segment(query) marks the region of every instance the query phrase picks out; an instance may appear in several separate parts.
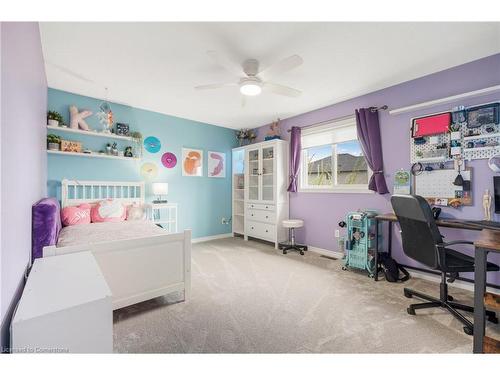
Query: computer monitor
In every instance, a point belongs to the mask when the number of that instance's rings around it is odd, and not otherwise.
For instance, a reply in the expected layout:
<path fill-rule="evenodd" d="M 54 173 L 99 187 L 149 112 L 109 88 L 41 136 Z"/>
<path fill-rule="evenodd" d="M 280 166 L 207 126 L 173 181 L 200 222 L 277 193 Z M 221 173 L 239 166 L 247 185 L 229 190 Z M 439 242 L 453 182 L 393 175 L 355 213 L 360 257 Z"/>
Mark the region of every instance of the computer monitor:
<path fill-rule="evenodd" d="M 493 177 L 494 185 L 494 193 L 495 209 L 495 213 L 498 214 L 500 213 L 500 176 L 495 176 Z"/>

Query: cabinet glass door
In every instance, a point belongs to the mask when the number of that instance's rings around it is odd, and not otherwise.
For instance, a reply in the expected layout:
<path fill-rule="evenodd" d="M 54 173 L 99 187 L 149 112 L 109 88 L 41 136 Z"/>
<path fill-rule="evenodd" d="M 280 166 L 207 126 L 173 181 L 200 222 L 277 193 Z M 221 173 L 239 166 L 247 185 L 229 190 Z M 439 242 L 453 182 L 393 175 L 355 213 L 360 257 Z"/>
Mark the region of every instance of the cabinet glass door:
<path fill-rule="evenodd" d="M 274 201 L 275 183 L 275 172 L 274 168 L 275 164 L 274 162 L 275 158 L 275 149 L 274 146 L 262 147 L 262 167 L 261 172 L 262 180 L 262 201 Z"/>
<path fill-rule="evenodd" d="M 259 200 L 260 188 L 260 160 L 261 156 L 260 155 L 259 148 L 254 149 L 249 149 L 248 152 L 248 200 Z"/>

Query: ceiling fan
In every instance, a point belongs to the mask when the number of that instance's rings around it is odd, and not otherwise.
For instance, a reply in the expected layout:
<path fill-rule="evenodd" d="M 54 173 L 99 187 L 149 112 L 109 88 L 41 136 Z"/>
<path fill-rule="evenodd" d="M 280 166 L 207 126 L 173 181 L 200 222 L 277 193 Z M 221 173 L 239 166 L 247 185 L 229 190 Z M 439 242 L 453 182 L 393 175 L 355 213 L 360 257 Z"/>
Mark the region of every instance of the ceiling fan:
<path fill-rule="evenodd" d="M 284 73 L 297 67 L 303 63 L 303 59 L 297 55 L 293 55 L 259 72 L 259 61 L 255 59 L 247 59 L 240 65 L 220 55 L 215 51 L 207 51 L 207 54 L 219 65 L 240 78 L 238 82 L 223 83 L 219 83 L 197 86 L 194 88 L 199 90 L 208 89 L 216 89 L 228 87 L 239 87 L 240 92 L 245 96 L 257 96 L 264 90 L 280 95 L 291 97 L 297 97 L 301 95 L 301 91 L 290 87 L 268 81 L 275 76 Z"/>

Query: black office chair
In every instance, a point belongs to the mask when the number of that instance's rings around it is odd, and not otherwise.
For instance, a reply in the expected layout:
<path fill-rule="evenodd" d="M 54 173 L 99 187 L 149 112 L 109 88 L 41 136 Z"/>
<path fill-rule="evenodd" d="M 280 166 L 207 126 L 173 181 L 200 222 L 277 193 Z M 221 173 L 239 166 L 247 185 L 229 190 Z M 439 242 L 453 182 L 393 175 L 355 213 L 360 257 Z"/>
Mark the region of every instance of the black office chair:
<path fill-rule="evenodd" d="M 427 295 L 407 288 L 404 289 L 404 295 L 408 298 L 416 297 L 428 301 L 424 303 L 412 304 L 407 309 L 408 314 L 415 315 L 415 310 L 428 308 L 439 307 L 447 309 L 452 315 L 464 324 L 464 332 L 473 335 L 473 324 L 457 310 L 473 312 L 473 307 L 453 302 L 453 297 L 448 294 L 447 275 L 451 276 L 448 282 L 453 282 L 458 276 L 458 272 L 474 272 L 474 258 L 448 248 L 448 246 L 459 244 L 474 244 L 470 241 L 453 241 L 445 243 L 436 224 L 430 207 L 427 201 L 422 197 L 413 195 L 394 195 L 391 199 L 392 206 L 400 224 L 403 250 L 407 256 L 431 268 L 441 272 L 440 297 L 436 298 Z M 493 311 L 486 311 L 487 319 L 494 323 L 498 323 L 498 319 Z M 499 271 L 498 265 L 487 262 L 487 271 Z"/>

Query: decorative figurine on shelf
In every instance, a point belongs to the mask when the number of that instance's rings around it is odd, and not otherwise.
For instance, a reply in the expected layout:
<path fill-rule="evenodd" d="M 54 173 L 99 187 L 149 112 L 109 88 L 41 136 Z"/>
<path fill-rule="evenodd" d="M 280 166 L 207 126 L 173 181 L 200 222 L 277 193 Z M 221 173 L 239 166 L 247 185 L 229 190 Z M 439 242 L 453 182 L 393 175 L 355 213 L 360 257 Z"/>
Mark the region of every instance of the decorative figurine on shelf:
<path fill-rule="evenodd" d="M 107 155 L 111 155 L 112 151 L 112 148 L 110 143 L 109 142 L 106 146 L 106 153 Z"/>
<path fill-rule="evenodd" d="M 124 151 L 124 156 L 127 157 L 133 157 L 132 146 L 127 146 Z"/>
<path fill-rule="evenodd" d="M 118 153 L 117 144 L 118 143 L 114 142 L 111 148 L 112 155 L 114 156 L 118 156 Z"/>
<path fill-rule="evenodd" d="M 92 115 L 92 112 L 88 110 L 84 110 L 81 112 L 79 112 L 77 107 L 73 105 L 69 107 L 70 117 L 70 128 L 73 129 L 79 129 L 87 131 L 89 130 L 89 126 L 88 125 L 84 119 Z"/>
<path fill-rule="evenodd" d="M 95 115 L 98 117 L 99 121 L 103 128 L 103 133 L 112 134 L 111 130 L 113 126 L 114 121 L 113 117 L 113 113 L 110 109 L 107 113 L 101 110 Z"/>
<path fill-rule="evenodd" d="M 279 117 L 276 121 L 272 122 L 269 128 L 269 130 L 266 134 L 265 138 L 266 142 L 267 140 L 280 139 L 280 120 Z"/>
<path fill-rule="evenodd" d="M 487 190 L 486 188 L 483 198 L 484 220 L 491 221 L 491 206 L 492 198 L 488 188 Z"/>

